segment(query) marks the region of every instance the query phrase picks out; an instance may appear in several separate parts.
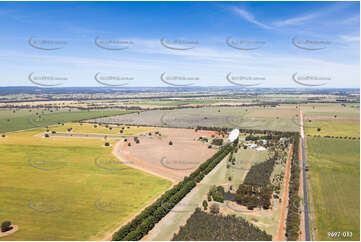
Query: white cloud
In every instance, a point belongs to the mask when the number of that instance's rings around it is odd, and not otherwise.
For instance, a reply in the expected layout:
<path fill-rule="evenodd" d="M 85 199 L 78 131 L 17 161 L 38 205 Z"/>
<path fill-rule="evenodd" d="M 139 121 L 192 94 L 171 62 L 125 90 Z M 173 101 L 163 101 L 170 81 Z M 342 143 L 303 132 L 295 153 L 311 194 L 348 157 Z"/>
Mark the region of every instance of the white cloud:
<path fill-rule="evenodd" d="M 233 10 L 234 11 L 240 16 L 244 19 L 265 29 L 270 29 L 273 28 L 257 20 L 256 19 L 251 13 L 243 9 L 236 7 L 234 7 Z"/>

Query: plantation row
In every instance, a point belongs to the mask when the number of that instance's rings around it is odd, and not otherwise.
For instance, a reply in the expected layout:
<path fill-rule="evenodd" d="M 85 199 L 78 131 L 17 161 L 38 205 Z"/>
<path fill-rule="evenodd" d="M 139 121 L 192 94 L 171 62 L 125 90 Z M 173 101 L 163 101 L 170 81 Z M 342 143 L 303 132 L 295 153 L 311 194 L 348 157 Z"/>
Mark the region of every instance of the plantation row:
<path fill-rule="evenodd" d="M 293 142 L 293 153 L 291 167 L 291 175 L 289 185 L 289 202 L 287 218 L 286 225 L 286 234 L 287 240 L 290 240 L 294 241 L 298 240 L 299 233 L 300 219 L 300 211 L 299 207 L 300 203 L 300 197 L 298 196 L 300 176 L 300 172 L 298 156 L 299 140 L 299 134 L 292 136 Z"/>
<path fill-rule="evenodd" d="M 189 177 L 185 177 L 183 181 L 179 183 L 165 193 L 156 201 L 151 205 L 146 208 L 130 222 L 121 228 L 120 230 L 113 234 L 112 241 L 118 241 L 123 240 L 128 241 L 135 240 L 139 240 L 149 232 L 155 225 L 159 221 L 180 201 L 196 186 L 196 183 L 200 182 L 218 163 L 224 159 L 224 157 L 234 148 L 228 144 L 227 146 L 221 147 L 220 150 L 205 162 L 198 167 L 195 171 L 191 173 Z"/>
<path fill-rule="evenodd" d="M 272 241 L 272 236 L 261 230 L 255 226 L 249 223 L 242 218 L 229 215 L 227 216 L 217 215 L 211 214 L 204 212 L 197 208 L 190 218 L 187 221 L 186 225 L 181 227 L 179 232 L 175 234 L 172 240 L 175 241 Z"/>
<path fill-rule="evenodd" d="M 317 137 L 330 138 L 341 139 L 360 140 L 360 137 L 356 137 L 344 136 L 330 136 L 328 135 L 324 136 L 318 135 L 308 135 L 306 136 L 313 137 Z"/>
<path fill-rule="evenodd" d="M 261 138 L 266 139 L 276 139 L 282 137 L 288 137 L 292 136 L 298 132 L 283 131 L 269 130 L 254 129 L 240 128 L 239 129 L 240 133 L 248 133 L 252 135 L 259 134 L 268 135 L 264 137 Z M 197 125 L 196 130 L 205 130 L 223 132 L 228 132 L 232 130 L 233 130 L 233 128 L 217 127 L 198 126 Z"/>

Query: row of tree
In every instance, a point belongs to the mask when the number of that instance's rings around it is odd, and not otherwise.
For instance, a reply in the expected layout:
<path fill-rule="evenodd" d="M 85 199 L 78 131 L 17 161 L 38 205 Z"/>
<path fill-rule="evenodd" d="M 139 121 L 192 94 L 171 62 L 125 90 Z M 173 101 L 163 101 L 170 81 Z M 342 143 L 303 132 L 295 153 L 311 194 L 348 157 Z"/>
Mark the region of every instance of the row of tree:
<path fill-rule="evenodd" d="M 228 144 L 227 146 L 221 147 L 220 150 L 205 162 L 197 169 L 191 173 L 189 177 L 185 177 L 183 181 L 179 183 L 165 193 L 151 205 L 146 208 L 130 222 L 121 228 L 120 230 L 113 234 L 112 241 L 118 241 L 123 240 L 128 241 L 135 240 L 139 240 L 149 232 L 155 225 L 159 221 L 180 201 L 196 186 L 196 183 L 201 181 L 205 175 L 206 175 L 234 148 Z"/>
<path fill-rule="evenodd" d="M 291 139 L 293 144 L 293 150 L 294 150 L 292 158 L 291 169 L 291 173 L 289 185 L 289 202 L 288 211 L 286 223 L 286 234 L 287 240 L 294 241 L 298 240 L 299 235 L 300 217 L 300 208 L 299 210 L 300 202 L 300 197 L 298 196 L 299 188 L 300 174 L 299 161 L 298 156 L 299 158 L 299 134 L 295 134 Z"/>

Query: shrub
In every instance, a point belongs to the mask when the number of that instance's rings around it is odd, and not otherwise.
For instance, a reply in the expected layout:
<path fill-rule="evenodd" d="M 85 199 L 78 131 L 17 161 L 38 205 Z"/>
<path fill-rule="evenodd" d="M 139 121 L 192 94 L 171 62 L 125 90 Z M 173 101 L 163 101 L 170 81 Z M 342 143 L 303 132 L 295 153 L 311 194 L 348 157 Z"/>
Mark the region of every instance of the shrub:
<path fill-rule="evenodd" d="M 204 199 L 202 204 L 205 211 L 206 209 L 207 211 L 208 206 L 208 202 L 205 200 Z"/>
<path fill-rule="evenodd" d="M 223 144 L 223 139 L 220 139 L 216 138 L 218 139 L 213 139 L 212 141 L 212 145 L 216 145 L 219 146 Z"/>
<path fill-rule="evenodd" d="M 1 225 L 1 232 L 6 232 L 12 229 L 11 224 L 11 222 L 9 221 L 4 221 Z"/>
<path fill-rule="evenodd" d="M 171 141 L 169 141 L 169 145 L 173 145 L 173 142 Z"/>
<path fill-rule="evenodd" d="M 129 148 L 131 145 L 130 141 L 128 144 Z"/>

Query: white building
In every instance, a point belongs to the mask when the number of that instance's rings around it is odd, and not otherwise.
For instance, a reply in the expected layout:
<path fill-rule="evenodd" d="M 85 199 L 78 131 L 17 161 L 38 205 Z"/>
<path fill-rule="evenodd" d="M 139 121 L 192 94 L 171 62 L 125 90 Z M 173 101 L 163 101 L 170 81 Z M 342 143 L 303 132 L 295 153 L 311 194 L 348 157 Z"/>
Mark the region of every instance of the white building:
<path fill-rule="evenodd" d="M 262 151 L 266 150 L 266 148 L 262 146 L 259 147 L 255 149 L 258 151 Z"/>
<path fill-rule="evenodd" d="M 240 133 L 239 130 L 240 129 L 233 129 L 230 133 L 228 137 L 228 141 L 233 142 L 238 138 Z"/>

